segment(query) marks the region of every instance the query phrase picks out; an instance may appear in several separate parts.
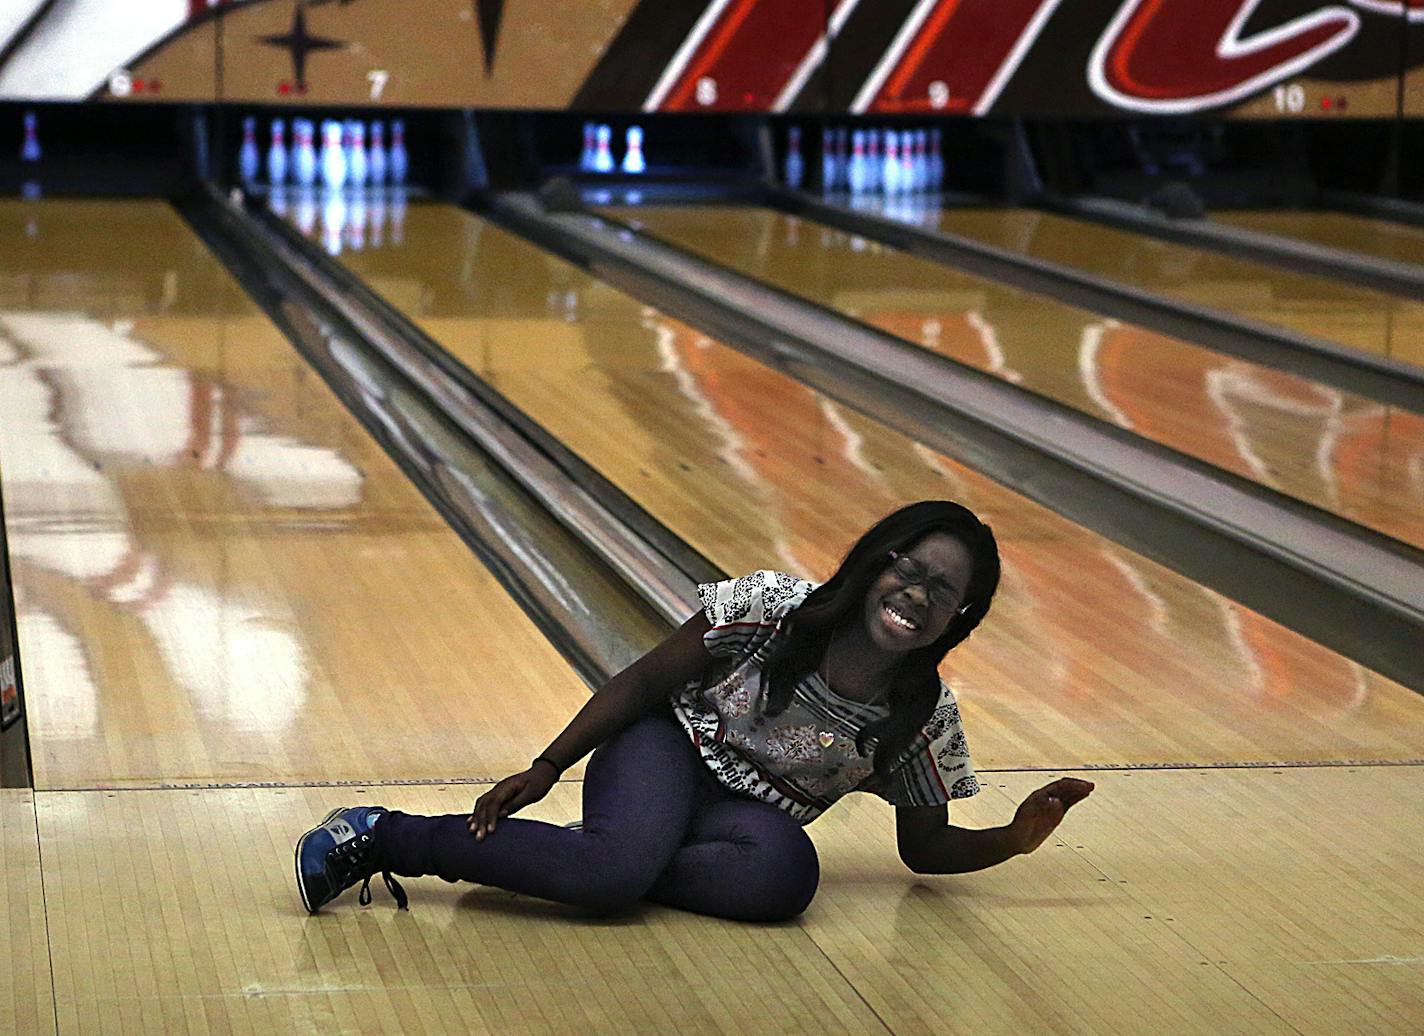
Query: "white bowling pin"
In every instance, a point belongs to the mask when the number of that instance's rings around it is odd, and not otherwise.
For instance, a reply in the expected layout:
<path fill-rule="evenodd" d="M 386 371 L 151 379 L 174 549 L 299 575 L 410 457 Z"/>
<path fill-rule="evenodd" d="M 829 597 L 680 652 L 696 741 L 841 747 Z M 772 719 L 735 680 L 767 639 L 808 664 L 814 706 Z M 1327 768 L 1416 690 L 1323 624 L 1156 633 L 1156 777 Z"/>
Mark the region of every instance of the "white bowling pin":
<path fill-rule="evenodd" d="M 323 186 L 332 191 L 338 191 L 345 185 L 347 178 L 347 165 L 343 142 L 343 126 L 339 121 L 328 120 L 323 123 L 323 143 L 321 155 L 321 175 Z"/>
<path fill-rule="evenodd" d="M 314 124 L 311 119 L 301 118 L 294 123 L 295 151 L 294 162 L 295 178 L 298 184 L 305 187 L 313 186 L 317 178 L 318 162 L 314 142 Z"/>
<path fill-rule="evenodd" d="M 268 183 L 275 186 L 284 184 L 287 176 L 288 154 L 285 143 L 285 124 L 283 119 L 277 118 L 271 122 L 271 143 L 267 158 Z"/>
<path fill-rule="evenodd" d="M 883 171 L 883 162 L 880 149 L 880 130 L 872 129 L 866 132 L 867 192 L 879 192 Z"/>
<path fill-rule="evenodd" d="M 604 173 L 614 171 L 614 161 L 611 151 L 611 127 L 606 124 L 600 124 L 596 132 L 596 146 L 593 171 Z"/>
<path fill-rule="evenodd" d="M 793 126 L 788 129 L 787 150 L 784 166 L 784 183 L 790 190 L 799 190 L 804 178 L 804 161 L 801 151 L 801 132 L 799 126 Z"/>
<path fill-rule="evenodd" d="M 389 158 L 389 172 L 391 184 L 404 184 L 408 171 L 408 158 L 405 141 L 405 128 L 403 120 L 392 121 L 391 132 L 391 146 Z"/>
<path fill-rule="evenodd" d="M 835 131 L 835 142 L 837 181 L 837 189 L 848 188 L 850 152 L 848 131 L 842 126 Z"/>
<path fill-rule="evenodd" d="M 822 150 L 822 188 L 824 193 L 829 193 L 835 190 L 838 177 L 837 173 L 833 134 L 830 128 L 823 129 L 821 146 Z"/>
<path fill-rule="evenodd" d="M 37 113 L 31 110 L 25 112 L 23 117 L 24 137 L 20 157 L 23 162 L 36 162 L 40 161 L 42 153 L 37 134 Z"/>
<path fill-rule="evenodd" d="M 594 171 L 597 148 L 597 126 L 592 120 L 583 124 L 583 141 L 579 164 L 579 169 L 586 172 Z"/>
<path fill-rule="evenodd" d="M 881 180 L 883 193 L 888 197 L 900 193 L 901 166 L 898 153 L 899 141 L 898 134 L 893 130 L 887 130 L 885 134 L 885 156 L 883 164 Z"/>
<path fill-rule="evenodd" d="M 942 154 L 942 135 L 940 129 L 935 128 L 930 131 L 930 186 L 932 190 L 937 192 L 941 190 L 944 179 L 944 162 Z"/>
<path fill-rule="evenodd" d="M 369 182 L 375 185 L 381 185 L 385 183 L 388 175 L 389 161 L 384 142 L 384 123 L 379 120 L 372 122 L 370 146 L 368 155 L 369 175 Z"/>
<path fill-rule="evenodd" d="M 915 131 L 916 170 L 916 183 L 918 191 L 922 193 L 929 188 L 930 176 L 930 168 L 928 148 L 928 132 L 922 129 Z"/>
<path fill-rule="evenodd" d="M 847 182 L 852 195 L 859 195 L 867 189 L 868 176 L 867 171 L 867 158 L 865 152 L 865 136 L 863 130 L 855 130 L 852 136 L 852 152 L 848 167 Z"/>
<path fill-rule="evenodd" d="M 349 120 L 346 126 L 347 144 L 348 182 L 354 187 L 359 188 L 364 187 L 368 179 L 369 169 L 365 144 L 365 125 L 358 120 Z"/>
<path fill-rule="evenodd" d="M 913 133 L 909 131 L 903 131 L 900 136 L 900 161 L 901 165 L 900 184 L 900 194 L 907 195 L 913 192 L 915 188 L 914 173 L 914 148 Z"/>
<path fill-rule="evenodd" d="M 622 164 L 622 171 L 626 174 L 640 174 L 646 170 L 646 162 L 642 151 L 643 141 L 643 131 L 641 127 L 635 125 L 628 128 L 626 135 L 626 149 Z"/>
<path fill-rule="evenodd" d="M 256 136 L 256 118 L 250 116 L 243 119 L 243 140 L 239 154 L 239 173 L 243 182 L 249 184 L 255 182 L 258 176 L 260 165 L 260 156 Z"/>

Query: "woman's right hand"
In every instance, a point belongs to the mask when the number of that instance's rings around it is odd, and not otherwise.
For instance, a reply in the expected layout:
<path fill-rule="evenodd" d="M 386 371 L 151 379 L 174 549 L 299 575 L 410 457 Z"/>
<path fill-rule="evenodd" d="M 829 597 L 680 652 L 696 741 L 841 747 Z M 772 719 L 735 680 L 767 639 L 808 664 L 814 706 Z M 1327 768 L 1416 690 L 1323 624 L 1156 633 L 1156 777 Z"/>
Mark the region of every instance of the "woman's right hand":
<path fill-rule="evenodd" d="M 544 798 L 559 778 L 559 774 L 549 764 L 536 762 L 530 769 L 503 779 L 477 799 L 468 822 L 469 829 L 478 841 L 495 830 L 498 820 Z"/>

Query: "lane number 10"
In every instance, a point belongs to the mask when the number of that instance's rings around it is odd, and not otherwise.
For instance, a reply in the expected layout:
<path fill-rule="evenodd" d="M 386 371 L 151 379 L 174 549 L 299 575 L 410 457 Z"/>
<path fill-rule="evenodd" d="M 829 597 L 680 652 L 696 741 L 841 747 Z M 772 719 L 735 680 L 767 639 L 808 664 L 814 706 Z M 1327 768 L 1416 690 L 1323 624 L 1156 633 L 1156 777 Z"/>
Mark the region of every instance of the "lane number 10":
<path fill-rule="evenodd" d="M 1297 84 L 1275 86 L 1273 93 L 1277 112 L 1297 114 L 1305 110 L 1306 100 L 1305 88 Z"/>

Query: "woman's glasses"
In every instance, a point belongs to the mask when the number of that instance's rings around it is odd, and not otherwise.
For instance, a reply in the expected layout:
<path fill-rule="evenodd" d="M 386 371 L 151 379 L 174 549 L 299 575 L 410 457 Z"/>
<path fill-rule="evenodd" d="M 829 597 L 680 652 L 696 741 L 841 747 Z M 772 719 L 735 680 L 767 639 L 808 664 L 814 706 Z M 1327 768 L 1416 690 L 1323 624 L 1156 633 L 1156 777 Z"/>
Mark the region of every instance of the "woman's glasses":
<path fill-rule="evenodd" d="M 942 578 L 930 578 L 929 573 L 923 564 L 912 557 L 892 551 L 888 554 L 892 561 L 892 567 L 897 577 L 907 584 L 915 584 L 923 586 L 930 602 L 938 607 L 949 610 L 957 610 L 962 614 L 969 605 L 960 606 L 959 594 L 952 585 Z"/>

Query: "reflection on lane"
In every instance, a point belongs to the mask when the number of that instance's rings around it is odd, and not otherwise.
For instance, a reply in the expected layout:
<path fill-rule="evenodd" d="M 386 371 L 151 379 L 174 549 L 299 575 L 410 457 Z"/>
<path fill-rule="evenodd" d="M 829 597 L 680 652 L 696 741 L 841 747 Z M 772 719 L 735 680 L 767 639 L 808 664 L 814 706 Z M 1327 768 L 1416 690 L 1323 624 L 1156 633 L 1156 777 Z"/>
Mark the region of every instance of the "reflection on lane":
<path fill-rule="evenodd" d="M 1223 468 L 1416 545 L 1424 546 L 1424 417 L 1195 346 L 982 279 L 971 277 L 857 237 L 765 210 L 651 206 L 617 211 L 616 215 L 683 246 L 902 337 Z"/>
<path fill-rule="evenodd" d="M 1217 595 L 1061 519 L 928 449 L 654 311 L 471 215 L 447 207 L 415 206 L 408 215 L 404 249 L 342 251 L 342 263 L 380 290 L 447 348 L 719 566 L 732 573 L 773 565 L 824 579 L 847 544 L 874 519 L 908 500 L 934 496 L 962 499 L 994 525 L 1005 550 L 1005 579 L 994 618 L 950 661 L 985 766 L 1058 765 L 1093 762 L 1392 757 L 1424 746 L 1417 697 Z M 996 332 L 986 323 L 958 330 L 993 353 Z"/>
<path fill-rule="evenodd" d="M 1031 209 L 926 207 L 919 211 L 901 212 L 892 206 L 887 214 L 1038 259 L 1058 263 L 1156 293 L 1373 353 L 1424 365 L 1424 304 L 1340 281 L 1293 272 L 1271 265 Z"/>
<path fill-rule="evenodd" d="M 37 780 L 44 787 L 168 780 L 453 777 L 525 759 L 548 725 L 583 699 L 583 687 L 447 527 L 174 213 L 160 202 L 0 202 L 0 461 Z M 486 681 L 504 690 L 517 673 L 529 691 L 518 707 L 480 702 L 491 723 L 524 715 L 497 736 L 452 733 L 441 694 L 467 699 Z M 369 632 L 408 629 L 421 665 Z M 475 646 L 461 636 L 472 624 L 491 631 Z"/>
<path fill-rule="evenodd" d="M 294 618 L 181 574 L 134 530 L 136 522 L 165 520 L 166 494 L 138 493 L 126 473 L 219 472 L 255 493 L 265 507 L 291 511 L 288 520 L 302 525 L 305 513 L 348 509 L 361 497 L 362 473 L 335 451 L 271 433 L 210 373 L 165 364 L 163 354 L 137 337 L 134 318 L 100 320 L 86 313 L 22 308 L 28 305 L 83 305 L 92 281 L 73 272 L 26 270 L 7 260 L 8 277 L 0 318 L 0 396 L 6 403 L 0 430 L 9 546 L 21 587 L 26 565 L 86 585 L 94 595 L 121 609 L 142 627 L 175 683 L 187 691 L 198 710 L 231 723 L 279 730 L 295 721 L 304 705 L 309 666 L 300 645 L 286 629 Z M 98 735 L 97 690 L 78 646 L 84 630 L 69 631 L 59 617 L 38 607 L 32 615 L 21 611 L 27 675 L 36 688 L 58 688 L 63 700 L 42 703 L 62 724 L 41 728 L 46 743 Z M 173 292 L 183 257 L 170 255 L 175 264 L 146 286 L 135 265 L 117 267 L 126 286 L 101 287 L 89 294 L 102 308 L 153 315 L 155 307 L 129 304 L 157 289 L 156 312 L 182 310 Z M 44 208 L 38 207 L 24 216 L 24 238 L 33 244 L 43 232 Z M 16 291 L 15 277 L 25 278 L 24 291 Z M 148 214 L 163 224 L 162 208 Z M 216 287 L 208 276 L 200 291 Z M 13 230 L 15 209 L 4 222 Z"/>
<path fill-rule="evenodd" d="M 1241 228 L 1295 239 L 1393 261 L 1424 265 L 1424 228 L 1391 221 L 1328 211 L 1259 210 L 1215 210 L 1210 213 L 1210 220 Z"/>

